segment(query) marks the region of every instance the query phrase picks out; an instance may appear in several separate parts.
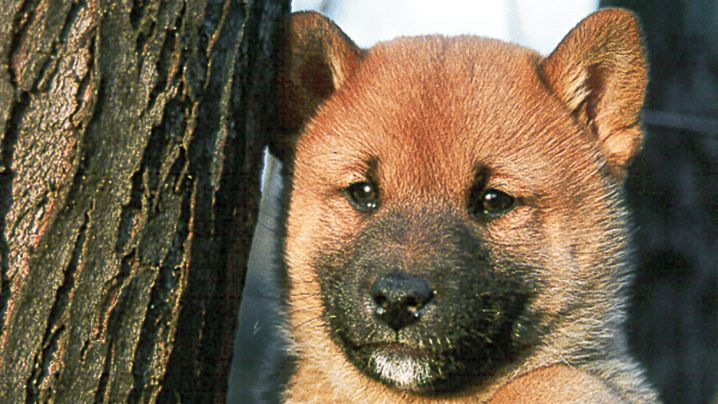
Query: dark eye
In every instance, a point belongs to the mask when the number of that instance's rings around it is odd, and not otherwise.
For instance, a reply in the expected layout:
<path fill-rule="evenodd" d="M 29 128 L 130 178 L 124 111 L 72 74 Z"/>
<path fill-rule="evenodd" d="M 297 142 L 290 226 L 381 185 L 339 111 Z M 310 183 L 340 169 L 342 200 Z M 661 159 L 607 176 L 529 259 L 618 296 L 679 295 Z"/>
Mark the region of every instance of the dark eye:
<path fill-rule="evenodd" d="M 475 192 L 471 199 L 471 204 L 470 208 L 473 215 L 478 218 L 483 219 L 491 219 L 507 212 L 515 205 L 515 198 L 501 191 L 493 189 L 487 189 L 479 192 Z"/>
<path fill-rule="evenodd" d="M 350 185 L 345 192 L 352 207 L 361 212 L 369 212 L 375 210 L 379 204 L 379 196 L 377 186 L 370 182 L 358 182 Z"/>

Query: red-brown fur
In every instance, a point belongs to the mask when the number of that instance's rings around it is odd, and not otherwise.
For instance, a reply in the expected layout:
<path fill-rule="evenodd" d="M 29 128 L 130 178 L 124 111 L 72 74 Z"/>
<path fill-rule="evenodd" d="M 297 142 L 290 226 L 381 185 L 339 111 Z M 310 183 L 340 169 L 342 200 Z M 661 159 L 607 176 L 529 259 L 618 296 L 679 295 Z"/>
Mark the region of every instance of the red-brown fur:
<path fill-rule="evenodd" d="M 272 148 L 290 164 L 291 186 L 285 252 L 290 284 L 288 323 L 297 366 L 284 397 L 291 402 L 478 402 L 495 397 L 495 402 L 554 402 L 561 401 L 656 400 L 655 394 L 644 383 L 639 369 L 628 355 L 621 329 L 626 246 L 625 215 L 619 196 L 624 169 L 641 144 L 639 117 L 646 81 L 646 69 L 635 17 L 622 10 L 606 10 L 589 17 L 569 35 L 547 59 L 520 46 L 474 37 L 447 38 L 439 36 L 404 38 L 381 44 L 363 53 L 329 21 L 314 13 L 295 14 L 288 28 L 289 40 L 281 79 L 284 131 L 300 136 L 277 136 Z M 522 199 L 525 203 L 499 219 L 483 225 L 471 224 L 494 256 L 509 256 L 538 269 L 544 289 L 528 308 L 541 341 L 521 351 L 515 362 L 504 364 L 492 377 L 454 394 L 437 398 L 396 390 L 365 376 L 346 359 L 324 325 L 315 261 L 325 250 L 357 238 L 369 220 L 353 210 L 341 191 L 353 183 L 364 180 L 371 160 L 381 161 L 375 173 L 382 190 L 382 206 L 442 208 L 456 212 L 465 223 L 474 223 L 465 208 L 467 189 L 471 187 L 477 162 L 491 166 L 488 186 Z M 410 241 L 392 246 L 410 257 L 421 253 L 421 245 Z M 311 71 L 331 72 L 331 77 L 311 77 Z"/>

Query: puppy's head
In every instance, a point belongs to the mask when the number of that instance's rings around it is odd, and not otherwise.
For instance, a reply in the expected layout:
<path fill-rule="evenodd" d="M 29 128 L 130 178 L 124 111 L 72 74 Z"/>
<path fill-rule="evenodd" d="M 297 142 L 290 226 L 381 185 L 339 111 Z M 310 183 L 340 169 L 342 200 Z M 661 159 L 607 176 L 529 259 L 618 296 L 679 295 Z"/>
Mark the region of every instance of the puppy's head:
<path fill-rule="evenodd" d="M 335 373 L 356 372 L 401 390 L 433 394 L 456 391 L 478 382 L 542 344 L 561 345 L 568 336 L 551 338 L 552 331 L 570 322 L 604 325 L 611 320 L 601 307 L 614 307 L 623 245 L 623 212 L 617 193 L 626 166 L 640 146 L 641 134 L 638 119 L 647 78 L 637 24 L 629 12 L 606 9 L 587 18 L 546 58 L 519 46 L 473 37 L 446 38 L 437 36 L 399 39 L 362 52 L 335 25 L 316 13 L 294 14 L 288 27 L 288 43 L 281 67 L 281 128 L 288 134 L 272 139 L 272 149 L 289 163 L 291 186 L 285 253 L 290 280 L 290 320 L 301 361 L 313 361 Z"/>

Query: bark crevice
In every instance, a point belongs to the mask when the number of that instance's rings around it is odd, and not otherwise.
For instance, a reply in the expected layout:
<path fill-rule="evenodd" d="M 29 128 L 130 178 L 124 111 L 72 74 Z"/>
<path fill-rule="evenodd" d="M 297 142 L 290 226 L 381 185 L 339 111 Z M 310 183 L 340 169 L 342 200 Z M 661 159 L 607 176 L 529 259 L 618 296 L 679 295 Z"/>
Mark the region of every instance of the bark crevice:
<path fill-rule="evenodd" d="M 12 238 L 12 229 L 8 229 L 8 215 L 13 205 L 13 181 L 15 176 L 12 169 L 15 146 L 19 138 L 20 122 L 22 116 L 29 104 L 29 95 L 23 91 L 18 100 L 11 108 L 9 121 L 0 146 L 1 154 L 0 159 L 0 325 L 5 325 L 5 318 L 11 298 L 11 285 L 13 276 L 10 272 L 16 272 L 10 265 L 10 248 L 9 243 Z M 4 332 L 0 337 L 0 346 L 3 345 Z M 0 357 L 0 366 L 2 359 Z"/>

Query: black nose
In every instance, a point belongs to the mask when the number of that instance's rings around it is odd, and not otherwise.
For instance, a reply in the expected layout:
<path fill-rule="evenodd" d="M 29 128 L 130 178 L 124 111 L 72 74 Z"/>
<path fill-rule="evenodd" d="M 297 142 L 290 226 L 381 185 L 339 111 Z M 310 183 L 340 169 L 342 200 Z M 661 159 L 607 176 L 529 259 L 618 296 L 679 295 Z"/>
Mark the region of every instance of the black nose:
<path fill-rule="evenodd" d="M 407 274 L 396 272 L 379 278 L 370 289 L 370 293 L 373 303 L 373 308 L 376 315 L 393 329 L 397 331 L 414 323 L 419 320 L 424 309 L 433 299 L 434 291 L 425 279 Z"/>

